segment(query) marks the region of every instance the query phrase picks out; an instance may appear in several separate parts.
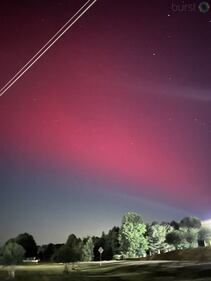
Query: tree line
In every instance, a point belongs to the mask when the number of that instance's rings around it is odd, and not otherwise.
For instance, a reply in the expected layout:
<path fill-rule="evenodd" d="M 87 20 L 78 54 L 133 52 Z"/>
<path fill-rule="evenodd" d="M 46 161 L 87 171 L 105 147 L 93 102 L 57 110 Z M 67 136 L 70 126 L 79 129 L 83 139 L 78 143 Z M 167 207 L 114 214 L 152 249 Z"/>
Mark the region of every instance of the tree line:
<path fill-rule="evenodd" d="M 71 233 L 66 242 L 62 244 L 55 244 L 51 243 L 47 245 L 37 246 L 36 242 L 31 234 L 25 233 L 21 234 L 14 238 L 8 240 L 0 250 L 0 264 L 16 264 L 28 258 L 35 257 L 41 261 L 50 262 L 74 263 L 78 261 L 97 261 L 101 258 L 103 260 L 137 258 L 160 253 L 179 249 L 194 248 L 199 246 L 203 246 L 204 242 L 211 237 L 211 230 L 207 228 L 202 227 L 201 222 L 197 217 L 185 217 L 179 222 L 174 221 L 170 222 L 163 222 L 159 223 L 155 221 L 149 224 L 144 222 L 140 214 L 133 212 L 127 212 L 122 219 L 122 223 L 120 227 L 115 226 L 106 233 L 102 233 L 101 237 L 93 236 L 88 236 L 82 239 Z M 103 248 L 102 256 L 100 256 L 99 247 Z"/>

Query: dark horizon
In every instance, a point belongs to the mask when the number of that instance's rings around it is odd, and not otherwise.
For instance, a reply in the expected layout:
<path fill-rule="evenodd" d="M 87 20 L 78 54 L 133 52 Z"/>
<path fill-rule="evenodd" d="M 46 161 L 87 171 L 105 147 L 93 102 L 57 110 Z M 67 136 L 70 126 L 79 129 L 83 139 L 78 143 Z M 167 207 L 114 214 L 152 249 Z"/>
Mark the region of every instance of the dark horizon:
<path fill-rule="evenodd" d="M 72 227 L 71 231 L 73 232 L 67 233 L 67 234 L 64 240 L 60 241 L 54 240 L 47 240 L 43 242 L 32 233 L 24 230 L 21 232 L 17 233 L 12 237 L 8 237 L 4 240 L 6 241 L 0 241 L 0 245 L 4 245 L 8 240 L 16 238 L 18 235 L 26 233 L 32 235 L 37 245 L 37 246 L 46 245 L 51 244 L 49 243 L 58 244 L 62 244 L 66 243 L 67 239 L 68 239 L 69 235 L 73 234 L 77 236 L 79 238 L 91 237 L 95 236 L 97 237 L 101 237 L 102 233 L 106 233 L 106 234 L 114 227 L 120 227 L 122 223 L 122 219 L 123 215 L 127 213 L 127 212 L 123 214 L 122 215 L 120 222 L 118 224 L 114 225 L 107 226 L 107 229 L 103 229 L 97 233 L 96 232 L 90 233 L 92 232 L 88 233 L 84 232 L 85 233 L 76 233 Z M 184 217 L 180 217 L 182 218 L 174 219 L 173 219 L 169 221 L 163 220 L 157 221 L 159 220 L 152 220 L 154 219 L 148 220 L 149 221 L 144 220 L 144 223 L 148 224 L 152 223 L 156 221 L 158 223 L 164 223 L 162 222 L 170 223 L 174 221 L 179 223 Z M 187 213 L 187 216 L 191 217 L 190 213 L 189 216 Z M 140 214 L 142 218 L 143 218 L 142 214 Z M 129 210 L 129 212 L 132 211 L 134 210 Z"/>

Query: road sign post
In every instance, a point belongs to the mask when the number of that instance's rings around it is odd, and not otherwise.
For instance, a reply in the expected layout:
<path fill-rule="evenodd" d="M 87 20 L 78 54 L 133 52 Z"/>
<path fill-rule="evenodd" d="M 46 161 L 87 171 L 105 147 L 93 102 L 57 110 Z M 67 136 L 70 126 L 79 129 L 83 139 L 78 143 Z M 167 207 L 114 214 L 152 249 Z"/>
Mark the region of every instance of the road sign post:
<path fill-rule="evenodd" d="M 101 267 L 102 259 L 102 254 L 104 250 L 101 246 L 98 250 L 98 251 L 100 254 L 100 265 Z"/>

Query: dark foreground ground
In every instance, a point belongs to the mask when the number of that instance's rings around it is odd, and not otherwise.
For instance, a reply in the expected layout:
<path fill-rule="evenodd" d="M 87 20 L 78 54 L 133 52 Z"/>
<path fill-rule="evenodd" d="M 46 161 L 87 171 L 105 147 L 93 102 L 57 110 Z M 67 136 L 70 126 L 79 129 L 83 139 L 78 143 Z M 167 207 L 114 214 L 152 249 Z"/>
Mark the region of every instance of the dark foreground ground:
<path fill-rule="evenodd" d="M 63 281 L 67 280 L 74 281 L 119 281 L 123 280 L 134 281 L 163 281 L 172 280 L 187 281 L 191 280 L 204 281 L 211 281 L 211 262 L 202 263 L 192 262 L 170 261 L 166 262 L 162 261 L 127 261 L 123 262 L 104 262 L 100 268 L 99 263 L 80 263 L 77 270 L 71 271 L 67 274 L 63 274 L 63 265 L 54 264 L 32 265 L 18 266 L 16 272 L 16 280 L 21 281 Z M 0 267 L 0 281 L 4 281 L 8 280 L 6 268 Z"/>

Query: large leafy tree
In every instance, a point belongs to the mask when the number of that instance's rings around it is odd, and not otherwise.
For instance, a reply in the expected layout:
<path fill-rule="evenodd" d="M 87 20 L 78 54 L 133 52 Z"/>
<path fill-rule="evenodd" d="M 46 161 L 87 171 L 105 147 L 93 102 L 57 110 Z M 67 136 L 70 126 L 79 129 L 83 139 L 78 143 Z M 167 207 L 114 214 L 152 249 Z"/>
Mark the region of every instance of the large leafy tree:
<path fill-rule="evenodd" d="M 201 227 L 201 223 L 200 219 L 199 219 L 195 217 L 186 217 L 181 220 L 179 226 L 180 224 L 180 228 L 195 229 L 199 230 Z"/>
<path fill-rule="evenodd" d="M 119 254 L 120 250 L 120 243 L 119 238 L 120 228 L 115 226 L 108 232 L 108 243 L 112 251 L 112 257 L 117 254 Z"/>
<path fill-rule="evenodd" d="M 209 239 L 211 238 L 211 228 L 207 227 L 202 227 L 199 231 L 198 235 L 198 239 L 200 240 L 204 240 Z"/>
<path fill-rule="evenodd" d="M 201 228 L 201 222 L 198 218 L 194 217 L 185 217 L 180 221 L 180 225 L 179 229 L 183 234 L 184 238 L 182 248 L 193 248 L 198 246 L 198 235 Z"/>
<path fill-rule="evenodd" d="M 50 243 L 50 244 L 40 246 L 38 249 L 38 258 L 42 261 L 50 261 L 54 260 L 56 254 L 59 248 L 63 246 L 65 244 L 54 244 Z"/>
<path fill-rule="evenodd" d="M 179 222 L 173 220 L 173 221 L 170 222 L 170 224 L 174 229 L 175 230 L 179 230 Z"/>
<path fill-rule="evenodd" d="M 98 240 L 97 250 L 98 252 L 99 247 L 102 247 L 104 250 L 102 254 L 102 259 L 105 260 L 111 260 L 114 256 L 114 255 L 119 253 L 120 249 L 119 235 L 119 231 L 120 231 L 119 227 L 114 226 L 111 230 L 109 230 L 108 234 L 106 234 L 103 232 L 101 237 L 99 241 Z M 98 258 L 99 256 L 99 251 L 98 253 Z"/>
<path fill-rule="evenodd" d="M 167 235 L 166 241 L 177 249 L 181 249 L 197 247 L 198 245 L 198 238 L 199 232 L 201 228 L 201 222 L 198 218 L 194 217 L 184 217 L 177 226 L 177 229 Z"/>
<path fill-rule="evenodd" d="M 169 248 L 169 246 L 166 242 L 166 235 L 171 232 L 173 231 L 173 227 L 168 224 L 152 224 L 154 225 L 150 225 L 148 229 L 148 239 L 149 249 L 151 253 L 159 253 L 162 251 L 166 252 Z"/>
<path fill-rule="evenodd" d="M 58 249 L 54 257 L 54 261 L 58 262 L 67 263 L 72 262 L 73 259 L 75 262 L 75 252 L 74 254 L 70 247 L 66 246 L 68 245 L 64 245 Z"/>
<path fill-rule="evenodd" d="M 58 249 L 54 256 L 54 260 L 58 262 L 62 262 L 67 263 L 71 262 L 74 263 L 81 260 L 81 252 L 82 242 L 80 238 L 78 238 L 73 234 L 71 234 L 68 238 L 66 244 L 65 244 Z"/>
<path fill-rule="evenodd" d="M 143 220 L 141 216 L 141 215 L 135 212 L 128 212 L 125 214 L 124 215 L 122 219 L 122 224 L 129 223 L 131 223 L 135 225 L 140 224 L 144 223 L 143 222 Z"/>
<path fill-rule="evenodd" d="M 76 237 L 76 235 L 72 234 L 71 233 L 68 237 L 67 241 L 66 242 L 67 247 L 68 246 L 72 246 L 77 245 L 81 243 L 81 239 Z"/>
<path fill-rule="evenodd" d="M 199 230 L 198 237 L 199 245 L 202 246 L 210 246 L 211 244 L 211 228 L 207 227 L 203 227 Z"/>
<path fill-rule="evenodd" d="M 176 249 L 180 249 L 184 243 L 184 234 L 178 230 L 175 230 L 171 232 L 166 235 L 166 241 L 169 245 L 173 245 L 175 248 Z"/>
<path fill-rule="evenodd" d="M 8 266 L 8 270 L 9 278 L 15 278 L 15 265 L 22 263 L 24 256 L 25 251 L 23 247 L 17 243 L 13 241 L 9 241 L 9 242 L 5 244 L 4 248 L 2 250 L 2 258 L 1 256 L 2 262 L 3 264 Z"/>
<path fill-rule="evenodd" d="M 13 241 L 17 243 L 23 247 L 25 251 L 25 257 L 27 258 L 32 257 L 36 257 L 37 255 L 37 246 L 35 241 L 32 235 L 27 233 L 22 233 L 24 234 L 19 234 L 16 238 L 10 239 L 7 243 L 11 241 Z"/>
<path fill-rule="evenodd" d="M 190 248 L 194 248 L 198 247 L 198 236 L 199 230 L 196 231 L 196 229 L 192 229 L 194 228 L 186 230 L 185 231 L 185 235 L 184 233 L 185 239 L 187 242 L 187 247 Z"/>
<path fill-rule="evenodd" d="M 120 230 L 120 244 L 121 250 L 123 255 L 127 257 L 138 257 L 143 255 L 148 248 L 148 245 L 147 240 L 145 236 L 146 230 L 146 226 L 143 221 L 140 215 L 136 213 L 132 212 L 127 212 L 123 217 L 122 224 Z"/>
<path fill-rule="evenodd" d="M 93 253 L 94 245 L 93 241 L 91 237 L 88 237 L 83 240 L 82 249 L 82 255 L 81 260 L 84 261 L 92 261 L 93 259 L 93 255 L 94 255 Z"/>

